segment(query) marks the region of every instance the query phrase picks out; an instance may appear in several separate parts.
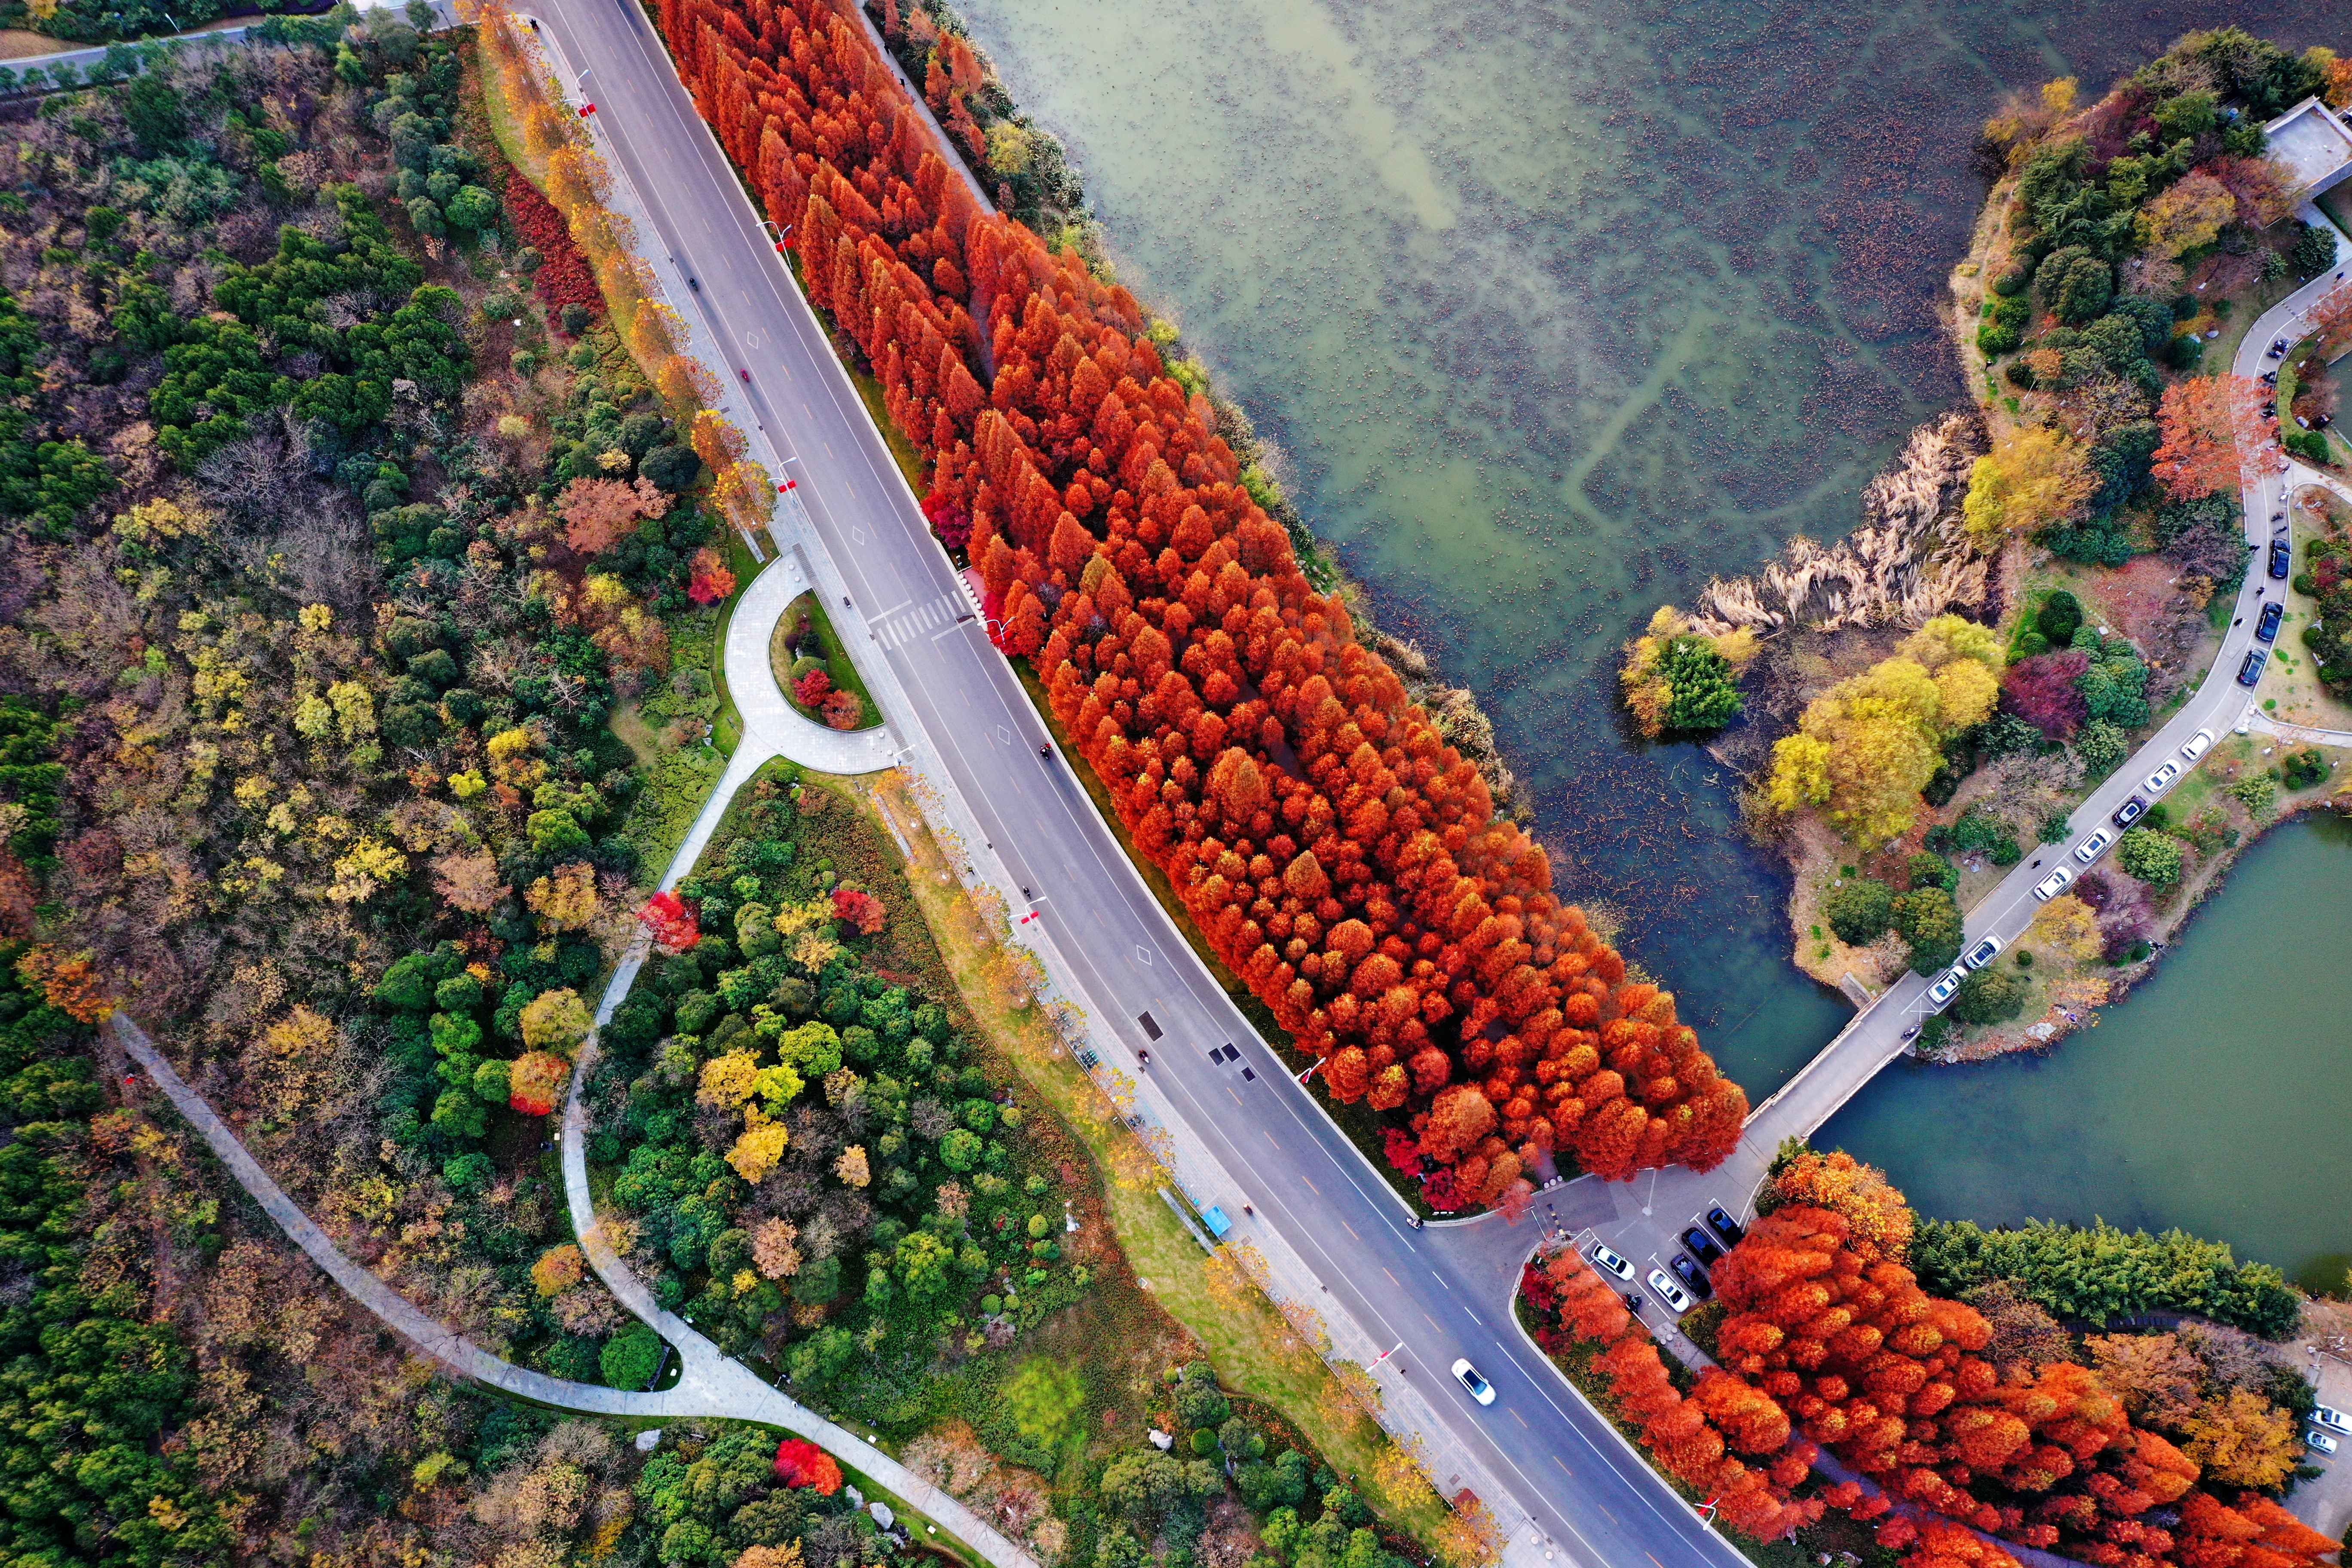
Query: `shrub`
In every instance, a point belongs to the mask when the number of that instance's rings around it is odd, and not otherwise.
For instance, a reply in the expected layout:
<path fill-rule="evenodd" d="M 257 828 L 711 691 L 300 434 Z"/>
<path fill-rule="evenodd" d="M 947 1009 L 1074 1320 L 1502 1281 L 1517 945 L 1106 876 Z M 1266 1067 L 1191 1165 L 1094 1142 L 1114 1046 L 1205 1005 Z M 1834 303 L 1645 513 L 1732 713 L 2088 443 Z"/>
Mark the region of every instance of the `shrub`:
<path fill-rule="evenodd" d="M 646 1322 L 632 1322 L 604 1344 L 599 1357 L 600 1371 L 607 1386 L 634 1391 L 646 1389 L 660 1369 L 666 1348 L 656 1332 Z"/>
<path fill-rule="evenodd" d="M 2036 614 L 2034 626 L 2051 643 L 2063 644 L 2071 638 L 2074 631 L 2084 622 L 2079 600 L 2070 590 L 2059 589 L 2051 592 L 2043 600 Z"/>
<path fill-rule="evenodd" d="M 1981 1025 L 2009 1020 L 2020 1015 L 2030 983 L 2017 969 L 1993 965 L 1974 972 L 1964 980 L 1953 998 L 1948 1012 L 1960 1022 Z"/>
<path fill-rule="evenodd" d="M 2024 658 L 2010 666 L 2003 678 L 2003 710 L 2037 728 L 2047 740 L 2057 741 L 2070 738 L 2086 717 L 2087 706 L 2078 683 L 2091 662 L 2086 653 L 2070 650 Z"/>
<path fill-rule="evenodd" d="M 1909 945 L 1910 968 L 1926 976 L 1950 965 L 1957 959 L 1963 938 L 1961 915 L 1950 892 L 1940 887 L 1916 888 L 1893 900 L 1895 927 Z"/>
<path fill-rule="evenodd" d="M 1857 944 L 1874 942 L 1892 926 L 1895 892 L 1886 884 L 1873 878 L 1859 877 L 1848 879 L 1823 897 L 1821 907 L 1823 918 L 1842 942 Z"/>
<path fill-rule="evenodd" d="M 2126 832 L 2116 847 L 2117 862 L 2127 874 L 2155 886 L 2169 886 L 2178 882 L 2183 871 L 2183 847 L 2180 841 L 2168 834 L 2143 827 L 2136 827 Z"/>

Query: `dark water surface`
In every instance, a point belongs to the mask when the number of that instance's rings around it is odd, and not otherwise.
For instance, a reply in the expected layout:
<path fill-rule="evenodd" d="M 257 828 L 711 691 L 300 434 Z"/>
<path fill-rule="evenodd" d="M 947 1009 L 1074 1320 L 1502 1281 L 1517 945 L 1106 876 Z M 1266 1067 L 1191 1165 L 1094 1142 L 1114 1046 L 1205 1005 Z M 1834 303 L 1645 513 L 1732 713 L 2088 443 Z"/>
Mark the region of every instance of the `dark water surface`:
<path fill-rule="evenodd" d="M 1975 128 L 2008 89 L 2073 73 L 2094 93 L 2188 28 L 2234 21 L 2294 47 L 2348 33 L 2337 0 L 2263 0 L 2242 5 L 2011 0 L 1972 5 L 1517 0 L 958 0 L 1018 98 L 1071 146 L 1129 284 L 1180 321 L 1188 343 L 1291 458 L 1286 481 L 1318 530 L 1375 591 L 1389 626 L 1418 637 L 1487 704 L 1513 763 L 1532 784 L 1562 891 L 1608 903 L 1625 918 L 1628 953 L 1666 980 L 1722 1063 L 1759 1100 L 1834 1033 L 1849 1011 L 1786 963 L 1784 879 L 1736 840 L 1731 779 L 1694 749 L 1629 747 L 1612 701 L 1616 651 L 1660 600 L 1686 600 L 1709 575 L 1750 571 L 1797 533 L 1834 538 L 1853 525 L 1858 490 L 1915 423 L 1959 395 L 1933 312 L 1983 193 L 1967 161 Z M 2030 1096 L 2030 1069 L 1986 1078 Z"/>

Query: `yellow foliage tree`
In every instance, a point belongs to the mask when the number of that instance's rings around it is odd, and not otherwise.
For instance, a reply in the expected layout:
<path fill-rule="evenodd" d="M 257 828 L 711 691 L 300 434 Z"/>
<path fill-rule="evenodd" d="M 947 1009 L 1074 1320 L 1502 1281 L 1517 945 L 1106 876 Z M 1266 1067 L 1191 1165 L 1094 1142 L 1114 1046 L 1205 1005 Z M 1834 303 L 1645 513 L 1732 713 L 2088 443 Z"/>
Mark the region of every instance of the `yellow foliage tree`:
<path fill-rule="evenodd" d="M 548 929 L 560 931 L 577 930 L 591 924 L 601 912 L 593 867 L 584 861 L 558 867 L 551 875 L 536 879 L 523 895 L 525 903 Z"/>
<path fill-rule="evenodd" d="M 593 1018 L 585 1004 L 573 989 L 564 988 L 542 993 L 524 1006 L 519 1017 L 526 1047 L 569 1058 L 593 1025 Z"/>
<path fill-rule="evenodd" d="M 2063 432 L 2038 426 L 2027 426 L 2003 432 L 1989 454 L 1976 460 L 1964 505 L 1966 527 L 1980 546 L 1989 546 L 2002 537 L 2035 531 L 2076 517 L 2098 488 L 2084 447 Z"/>
<path fill-rule="evenodd" d="M 697 1098 L 699 1104 L 732 1110 L 742 1106 L 755 1092 L 759 1069 L 754 1057 L 748 1051 L 731 1050 L 705 1063 L 701 1068 Z"/>
<path fill-rule="evenodd" d="M 1810 1152 L 1799 1155 L 1772 1178 L 1770 1188 L 1778 1206 L 1801 1205 L 1825 1208 L 1845 1218 L 1851 1228 L 1851 1244 L 1860 1255 L 1869 1253 L 1868 1261 L 1905 1262 L 1916 1226 L 1916 1216 L 1901 1192 L 1877 1169 L 1840 1150 L 1824 1154 Z"/>
<path fill-rule="evenodd" d="M 862 1145 L 850 1145 L 839 1155 L 834 1164 L 834 1172 L 837 1178 L 852 1187 L 863 1188 L 870 1184 L 870 1170 L 866 1150 Z"/>
<path fill-rule="evenodd" d="M 584 1258 L 578 1245 L 567 1243 L 549 1249 L 535 1261 L 529 1273 L 541 1297 L 552 1298 L 578 1284 L 583 1276 Z"/>
<path fill-rule="evenodd" d="M 1997 671 L 2004 663 L 1999 634 L 1992 628 L 1953 613 L 1935 616 L 1906 637 L 1897 651 L 1934 671 L 1958 659 L 1970 659 Z"/>
<path fill-rule="evenodd" d="M 2030 940 L 2045 948 L 2081 963 L 2099 958 L 2104 946 L 2095 911 L 2083 900 L 2070 893 L 2052 900 L 2036 915 L 2030 931 Z"/>
<path fill-rule="evenodd" d="M 756 1184 L 773 1170 L 782 1157 L 788 1143 L 787 1131 L 778 1122 L 765 1121 L 759 1125 L 749 1128 L 738 1138 L 727 1156 L 728 1163 L 746 1183 Z"/>
<path fill-rule="evenodd" d="M 1772 808 L 1785 815 L 1826 803 L 1830 791 L 1828 769 L 1831 749 L 1827 742 L 1800 731 L 1776 742 L 1773 752 L 1773 765 L 1766 784 L 1766 796 Z"/>
<path fill-rule="evenodd" d="M 1947 734 L 1957 733 L 1983 721 L 1992 712 L 2000 693 L 2000 678 L 1984 664 L 1965 658 L 1956 660 L 1933 672 L 1939 702 L 1937 726 Z"/>
<path fill-rule="evenodd" d="M 2137 225 L 2142 243 L 2168 257 L 2174 258 L 2211 244 L 2236 215 L 2236 199 L 2221 179 L 2200 169 L 2194 170 L 2144 205 L 2137 215 Z"/>
<path fill-rule="evenodd" d="M 2278 1486 L 2292 1473 L 2303 1456 L 2293 1416 L 2250 1390 L 2233 1389 L 2225 1395 L 2207 1398 L 2183 1424 L 2182 1452 L 2200 1466 L 2207 1479 L 2235 1487 L 2266 1489 Z"/>
<path fill-rule="evenodd" d="M 745 457 L 749 446 L 739 427 L 716 410 L 706 408 L 696 413 L 689 429 L 689 439 L 693 449 L 715 474 L 723 472 Z"/>

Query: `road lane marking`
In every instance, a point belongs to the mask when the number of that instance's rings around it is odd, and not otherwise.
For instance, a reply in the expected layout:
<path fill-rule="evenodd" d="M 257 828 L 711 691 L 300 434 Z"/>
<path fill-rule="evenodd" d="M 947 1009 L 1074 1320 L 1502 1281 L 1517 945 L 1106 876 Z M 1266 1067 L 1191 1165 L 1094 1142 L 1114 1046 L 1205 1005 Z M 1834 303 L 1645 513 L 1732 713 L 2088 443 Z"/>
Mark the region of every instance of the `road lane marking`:
<path fill-rule="evenodd" d="M 1343 1227 L 1350 1236 L 1360 1242 L 1361 1237 L 1342 1218 L 1340 1222 Z"/>
<path fill-rule="evenodd" d="M 1402 1288 L 1402 1283 L 1393 1273 L 1383 1265 L 1381 1267 L 1383 1274 L 1391 1279 L 1391 1283 Z"/>
<path fill-rule="evenodd" d="M 1227 1091 L 1233 1098 L 1238 1107 L 1243 1104 L 1238 1094 L 1231 1086 L 1227 1084 Z"/>
<path fill-rule="evenodd" d="M 1513 1416 L 1524 1428 L 1531 1431 L 1532 1429 L 1522 1415 L 1515 1408 L 1510 1412 Z"/>

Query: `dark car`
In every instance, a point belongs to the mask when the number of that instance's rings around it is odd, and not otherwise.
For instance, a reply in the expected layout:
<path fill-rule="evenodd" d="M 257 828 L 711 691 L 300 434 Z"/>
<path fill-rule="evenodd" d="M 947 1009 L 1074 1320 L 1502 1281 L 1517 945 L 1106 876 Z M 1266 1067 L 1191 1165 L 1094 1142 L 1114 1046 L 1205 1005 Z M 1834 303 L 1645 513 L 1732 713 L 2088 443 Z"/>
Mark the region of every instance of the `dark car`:
<path fill-rule="evenodd" d="M 2265 643 L 2274 641 L 2283 617 L 2283 605 L 2275 601 L 2265 605 L 2261 616 L 2256 633 L 2258 639 Z"/>
<path fill-rule="evenodd" d="M 687 280 L 690 290 L 697 293 L 700 292 L 700 286 L 698 278 L 690 275 Z"/>
<path fill-rule="evenodd" d="M 2250 689 L 2257 685 L 2266 663 L 2267 650 L 2259 648 L 2251 651 L 2246 655 L 2237 679 L 2240 684 Z"/>
<path fill-rule="evenodd" d="M 1723 1250 L 1700 1228 L 1695 1226 L 1685 1230 L 1679 1237 L 1685 1248 L 1703 1264 L 1710 1268 L 1723 1258 Z"/>
<path fill-rule="evenodd" d="M 1726 1210 L 1718 1205 L 1709 1207 L 1705 1216 L 1708 1226 L 1727 1247 L 1737 1246 L 1744 1237 L 1744 1227 L 1735 1221 Z"/>
<path fill-rule="evenodd" d="M 2283 357 L 2289 346 L 2288 340 L 2282 338 L 2275 341 L 2267 352 L 2267 357 L 2275 359 Z"/>
<path fill-rule="evenodd" d="M 2128 799 L 2111 815 L 2111 821 L 2118 828 L 2127 827 L 2146 813 L 2148 804 L 2143 797 L 2136 795 Z"/>
<path fill-rule="evenodd" d="M 2268 573 L 2273 579 L 2284 579 L 2289 575 L 2291 568 L 2291 552 L 2286 541 L 2274 539 L 2271 542 L 2268 562 Z"/>
<path fill-rule="evenodd" d="M 1711 1300 L 1713 1291 L 1705 1273 L 1687 1255 L 1677 1253 L 1671 1261 L 1671 1268 L 1694 1297 L 1701 1300 Z"/>

